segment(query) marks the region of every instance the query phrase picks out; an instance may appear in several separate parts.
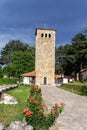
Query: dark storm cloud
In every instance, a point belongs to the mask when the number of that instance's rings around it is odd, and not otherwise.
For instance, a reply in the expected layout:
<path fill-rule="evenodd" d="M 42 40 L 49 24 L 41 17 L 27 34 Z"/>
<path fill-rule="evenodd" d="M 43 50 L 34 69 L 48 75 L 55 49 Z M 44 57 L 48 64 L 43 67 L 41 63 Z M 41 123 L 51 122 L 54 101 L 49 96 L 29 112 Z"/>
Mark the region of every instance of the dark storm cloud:
<path fill-rule="evenodd" d="M 57 30 L 56 41 L 57 44 L 61 44 L 70 43 L 73 36 L 84 28 L 87 24 L 87 19 L 86 15 L 87 9 L 87 1 L 85 0 L 43 0 L 0 0 L 0 47 L 1 49 L 3 45 L 4 46 L 9 39 L 19 39 L 30 44 L 34 44 L 35 42 L 35 35 L 34 37 L 35 28 L 40 27 L 42 27 L 53 28 Z"/>

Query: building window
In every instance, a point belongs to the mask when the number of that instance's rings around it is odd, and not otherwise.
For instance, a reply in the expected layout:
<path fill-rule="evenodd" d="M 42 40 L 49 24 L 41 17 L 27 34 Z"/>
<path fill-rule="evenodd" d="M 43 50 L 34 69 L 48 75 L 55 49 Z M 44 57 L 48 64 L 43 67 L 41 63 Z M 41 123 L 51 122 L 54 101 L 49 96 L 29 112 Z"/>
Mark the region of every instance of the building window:
<path fill-rule="evenodd" d="M 31 82 L 32 81 L 32 77 L 29 77 L 29 81 Z"/>
<path fill-rule="evenodd" d="M 47 34 L 45 34 L 45 37 L 47 37 Z"/>
<path fill-rule="evenodd" d="M 49 38 L 51 38 L 51 34 L 49 34 Z"/>
<path fill-rule="evenodd" d="M 46 34 L 42 33 L 41 32 L 41 37 L 44 37 L 44 35 L 46 39 L 47 37 L 50 38 L 51 38 L 51 34 L 44 33 Z"/>
<path fill-rule="evenodd" d="M 44 37 L 44 35 L 45 34 L 41 33 L 41 37 Z"/>

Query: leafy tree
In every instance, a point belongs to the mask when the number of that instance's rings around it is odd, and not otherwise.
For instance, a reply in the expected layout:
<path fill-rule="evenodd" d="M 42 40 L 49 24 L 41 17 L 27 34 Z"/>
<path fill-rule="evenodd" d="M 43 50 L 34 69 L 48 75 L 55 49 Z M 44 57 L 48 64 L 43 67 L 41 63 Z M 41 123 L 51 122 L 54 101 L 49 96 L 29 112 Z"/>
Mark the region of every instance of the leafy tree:
<path fill-rule="evenodd" d="M 55 74 L 61 74 L 65 72 L 63 72 L 63 68 L 60 64 L 56 64 L 55 67 Z"/>
<path fill-rule="evenodd" d="M 35 46 L 30 46 L 28 47 L 26 52 L 30 53 L 34 58 L 35 56 Z"/>
<path fill-rule="evenodd" d="M 0 66 L 0 78 L 4 77 L 3 76 L 3 73 L 2 66 Z"/>
<path fill-rule="evenodd" d="M 74 48 L 74 52 L 75 58 L 76 60 L 74 65 L 75 67 L 76 72 L 78 72 L 83 68 L 87 67 L 87 40 L 83 41 L 78 41 L 80 42 L 76 41 L 78 42 L 74 42 L 74 44 L 72 44 L 73 48 Z"/>
<path fill-rule="evenodd" d="M 82 68 L 86 68 L 87 66 L 87 40 L 85 35 L 81 33 L 79 33 L 73 38 L 72 39 L 72 44 L 67 44 L 63 46 L 59 46 L 56 50 L 56 62 L 62 67 L 64 74 L 68 75 L 72 74 L 76 75 L 76 73 L 78 73 Z"/>
<path fill-rule="evenodd" d="M 82 30 L 82 34 L 85 35 L 85 36 L 87 40 L 87 27 L 86 27 Z"/>
<path fill-rule="evenodd" d="M 26 51 L 24 52 L 20 51 L 16 51 L 18 52 L 14 52 L 12 58 L 12 62 L 13 60 L 12 66 L 14 66 L 15 72 L 15 76 L 19 76 L 23 73 L 31 71 L 35 69 L 35 57 L 32 55 L 33 54 Z"/>
<path fill-rule="evenodd" d="M 73 52 L 73 48 L 71 47 L 72 46 L 67 44 L 63 46 L 59 46 L 56 53 L 57 53 L 57 58 L 56 58 L 59 68 L 60 71 L 60 66 L 62 71 L 61 72 L 68 75 L 72 73 L 73 71 L 74 57 Z"/>
<path fill-rule="evenodd" d="M 7 64 L 12 62 L 12 53 L 16 51 L 19 51 L 20 50 L 24 52 L 25 51 L 26 51 L 29 46 L 30 45 L 26 44 L 23 43 L 19 40 L 10 40 L 1 51 L 1 61 L 3 61 L 3 63 Z"/>
<path fill-rule="evenodd" d="M 12 40 L 8 42 L 2 50 L 1 53 L 1 63 L 5 62 L 3 63 L 7 64 L 4 68 L 3 70 L 4 74 L 8 76 L 9 77 L 18 77 L 23 73 L 28 72 L 34 70 L 35 66 L 34 68 L 35 64 L 35 48 L 34 46 L 30 46 L 21 42 L 20 40 Z"/>
<path fill-rule="evenodd" d="M 86 40 L 86 36 L 84 34 L 80 33 L 76 34 L 77 35 L 73 38 L 72 39 L 73 44 L 75 42 L 81 41 L 85 41 Z"/>
<path fill-rule="evenodd" d="M 10 76 L 14 77 L 18 77 L 22 74 L 33 70 L 35 69 L 35 57 L 32 55 L 33 54 L 26 51 L 25 52 L 19 51 L 17 51 L 13 53 L 12 56 L 12 64 L 6 66 L 6 68 L 5 66 L 3 70 L 5 75 L 9 76 L 7 77 L 12 77 Z"/>
<path fill-rule="evenodd" d="M 87 42 L 86 35 L 82 34 L 83 33 L 78 33 L 74 38 L 74 42 L 72 39 L 72 46 L 74 49 L 75 60 L 76 59 L 74 66 L 75 66 L 75 71 L 78 72 L 83 68 L 87 66 Z"/>
<path fill-rule="evenodd" d="M 3 68 L 3 71 L 4 75 L 5 75 L 9 77 L 16 77 L 15 74 L 15 69 L 12 64 L 8 65 Z"/>

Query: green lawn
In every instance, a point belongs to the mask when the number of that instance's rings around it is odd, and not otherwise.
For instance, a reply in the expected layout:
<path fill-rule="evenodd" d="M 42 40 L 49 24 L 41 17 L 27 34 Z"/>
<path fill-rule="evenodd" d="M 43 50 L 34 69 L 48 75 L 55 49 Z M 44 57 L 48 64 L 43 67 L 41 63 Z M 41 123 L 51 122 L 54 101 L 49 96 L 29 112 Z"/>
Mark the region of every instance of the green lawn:
<path fill-rule="evenodd" d="M 21 86 L 19 87 L 8 91 L 6 92 L 13 96 L 17 98 L 18 102 L 18 104 L 14 105 L 10 105 L 0 104 L 0 122 L 1 122 L 6 125 L 9 125 L 11 122 L 17 120 L 15 121 L 19 120 L 23 120 L 23 113 L 22 112 L 23 108 L 27 106 L 28 105 L 27 100 L 29 96 L 29 94 L 30 86 Z"/>
<path fill-rule="evenodd" d="M 77 82 L 72 83 L 64 84 L 59 87 L 63 89 L 71 92 L 82 96 L 86 96 L 87 98 L 87 84 L 86 84 L 79 82 L 75 81 Z"/>
<path fill-rule="evenodd" d="M 73 85 L 71 84 L 75 85 L 79 85 L 83 86 L 87 85 L 87 83 L 83 83 L 79 81 L 75 81 L 71 83 L 69 83 L 69 84 Z"/>

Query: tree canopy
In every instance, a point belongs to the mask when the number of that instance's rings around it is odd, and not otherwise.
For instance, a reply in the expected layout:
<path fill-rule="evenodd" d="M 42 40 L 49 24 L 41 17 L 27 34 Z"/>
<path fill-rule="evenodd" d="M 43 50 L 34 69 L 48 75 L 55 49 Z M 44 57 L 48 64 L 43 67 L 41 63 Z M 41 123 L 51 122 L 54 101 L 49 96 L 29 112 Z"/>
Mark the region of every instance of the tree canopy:
<path fill-rule="evenodd" d="M 17 51 L 19 52 L 14 52 L 12 58 L 13 61 L 12 64 L 14 66 L 15 72 L 15 77 L 16 75 L 19 76 L 24 73 L 29 72 L 35 69 L 34 65 L 35 67 L 35 60 L 33 55 L 31 55 L 33 54 L 26 51 L 25 52 Z"/>
<path fill-rule="evenodd" d="M 0 78 L 4 77 L 3 76 L 3 71 L 1 65 L 0 67 Z"/>
<path fill-rule="evenodd" d="M 4 64 L 8 64 L 12 62 L 12 53 L 16 51 L 20 51 L 19 50 L 24 52 L 25 51 L 26 51 L 29 46 L 28 44 L 23 43 L 19 40 L 11 40 L 4 46 L 6 47 L 2 48 L 1 53 L 1 60 Z"/>
<path fill-rule="evenodd" d="M 87 39 L 86 35 L 85 35 L 82 33 L 78 33 L 78 35 L 77 33 L 73 39 L 72 37 L 72 42 L 71 44 L 67 44 L 62 46 L 57 47 L 56 50 L 56 61 L 61 67 L 64 73 L 64 74 L 69 75 L 76 75 L 76 73 L 77 73 L 82 69 L 87 67 Z"/>
<path fill-rule="evenodd" d="M 11 40 L 13 41 L 9 41 L 2 50 L 1 53 L 1 61 L 2 61 L 6 64 L 7 64 L 4 68 L 3 70 L 4 74 L 8 76 L 8 77 L 12 76 L 14 77 L 18 77 L 22 74 L 33 70 L 35 69 L 35 48 L 34 46 L 30 46 L 27 44 L 23 43 L 19 40 Z"/>

